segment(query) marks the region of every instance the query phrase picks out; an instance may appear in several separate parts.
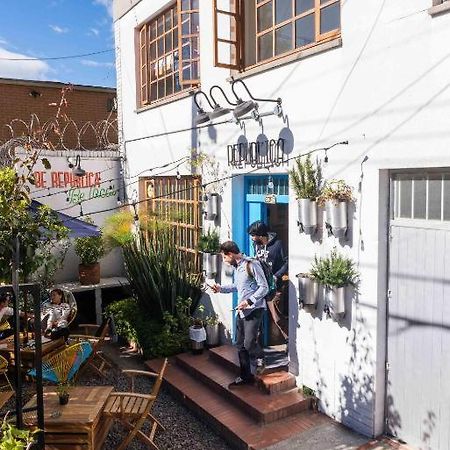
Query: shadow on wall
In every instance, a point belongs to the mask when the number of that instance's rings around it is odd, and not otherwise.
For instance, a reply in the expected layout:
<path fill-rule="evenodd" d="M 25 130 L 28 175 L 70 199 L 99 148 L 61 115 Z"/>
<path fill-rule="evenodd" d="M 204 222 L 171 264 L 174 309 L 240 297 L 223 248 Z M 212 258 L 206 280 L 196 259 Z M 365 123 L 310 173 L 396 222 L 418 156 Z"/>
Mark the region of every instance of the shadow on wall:
<path fill-rule="evenodd" d="M 288 293 L 289 303 L 288 312 L 289 310 L 289 322 L 288 327 L 289 343 L 288 348 L 290 364 L 289 367 L 290 372 L 295 375 L 299 375 L 299 358 L 297 346 L 297 331 L 300 326 L 298 321 L 299 305 L 296 288 L 292 281 L 289 281 Z"/>

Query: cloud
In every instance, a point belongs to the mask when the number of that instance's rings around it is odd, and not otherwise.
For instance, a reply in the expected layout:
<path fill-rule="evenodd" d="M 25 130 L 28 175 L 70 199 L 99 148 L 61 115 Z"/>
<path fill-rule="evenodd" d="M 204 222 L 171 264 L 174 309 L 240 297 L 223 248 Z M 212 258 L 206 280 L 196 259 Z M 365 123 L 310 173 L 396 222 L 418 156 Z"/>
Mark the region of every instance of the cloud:
<path fill-rule="evenodd" d="M 50 28 L 55 32 L 59 34 L 66 33 L 70 30 L 68 28 L 64 28 L 60 27 L 57 25 L 49 25 Z"/>
<path fill-rule="evenodd" d="M 0 48 L 0 77 L 25 79 L 40 80 L 44 80 L 48 79 L 48 75 L 51 70 L 50 66 L 46 62 L 38 60 L 21 61 L 7 60 L 4 59 L 30 58 L 29 56 L 11 52 L 1 47 Z"/>
<path fill-rule="evenodd" d="M 93 34 L 93 35 L 97 36 L 101 33 L 100 32 L 98 29 L 94 28 L 90 28 L 90 33 L 88 34 Z"/>
<path fill-rule="evenodd" d="M 99 5 L 103 6 L 107 9 L 108 13 L 112 18 L 113 14 L 113 0 L 94 0 L 93 3 L 95 5 Z"/>
<path fill-rule="evenodd" d="M 8 45 L 8 43 L 5 39 L 0 36 L 0 45 Z"/>
<path fill-rule="evenodd" d="M 81 60 L 81 64 L 86 66 L 93 67 L 113 67 L 116 65 L 112 62 L 100 62 L 92 60 Z"/>

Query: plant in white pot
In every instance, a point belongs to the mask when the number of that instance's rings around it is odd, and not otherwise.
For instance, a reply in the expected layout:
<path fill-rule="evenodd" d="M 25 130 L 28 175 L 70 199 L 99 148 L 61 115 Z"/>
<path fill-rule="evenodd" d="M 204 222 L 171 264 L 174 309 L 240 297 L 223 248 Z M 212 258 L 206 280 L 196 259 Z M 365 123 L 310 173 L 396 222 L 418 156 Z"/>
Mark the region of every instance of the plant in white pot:
<path fill-rule="evenodd" d="M 198 248 L 203 254 L 203 269 L 205 272 L 207 278 L 213 278 L 217 274 L 219 265 L 220 242 L 220 238 L 219 233 L 216 229 L 209 229 L 206 233 L 200 236 L 198 244 Z"/>
<path fill-rule="evenodd" d="M 345 307 L 346 289 L 350 286 L 355 286 L 359 278 L 359 274 L 353 261 L 349 258 L 340 254 L 334 248 L 330 254 L 324 257 L 317 258 L 316 256 L 310 271 L 312 277 L 325 287 L 327 303 L 331 313 L 338 316 L 345 314 Z"/>
<path fill-rule="evenodd" d="M 219 336 L 220 327 L 220 323 L 218 314 L 213 313 L 205 317 L 206 339 L 206 343 L 208 347 L 211 347 L 219 345 L 220 335 Z"/>
<path fill-rule="evenodd" d="M 81 284 L 84 285 L 98 284 L 100 281 L 100 266 L 99 261 L 105 253 L 105 250 L 102 235 L 100 234 L 97 236 L 89 236 L 76 238 L 74 248 L 76 253 L 80 258 L 81 262 L 79 266 L 79 279 Z"/>
<path fill-rule="evenodd" d="M 199 305 L 196 312 L 195 316 L 191 318 L 191 325 L 189 328 L 189 337 L 191 344 L 192 354 L 201 354 L 203 351 L 205 342 L 207 338 L 205 329 L 203 316 L 205 308 L 203 305 Z"/>
<path fill-rule="evenodd" d="M 320 163 L 317 159 L 314 165 L 309 154 L 305 159 L 299 158 L 295 160 L 293 168 L 289 171 L 292 187 L 294 190 L 298 203 L 298 210 L 299 218 L 298 223 L 301 231 L 311 235 L 317 228 L 317 198 L 320 196 L 322 184 L 322 171 Z"/>
<path fill-rule="evenodd" d="M 334 236 L 341 237 L 346 234 L 348 226 L 348 221 L 347 216 L 348 212 L 348 204 L 354 201 L 352 189 L 344 180 L 327 180 L 318 199 L 319 206 L 325 206 L 326 216 L 326 226 Z"/>

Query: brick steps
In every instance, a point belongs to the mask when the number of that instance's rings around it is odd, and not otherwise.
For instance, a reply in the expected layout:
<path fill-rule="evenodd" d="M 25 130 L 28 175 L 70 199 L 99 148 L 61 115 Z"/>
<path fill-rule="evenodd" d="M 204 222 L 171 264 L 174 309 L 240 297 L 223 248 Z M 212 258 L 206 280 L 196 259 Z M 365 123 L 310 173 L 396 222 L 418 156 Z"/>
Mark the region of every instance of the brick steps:
<path fill-rule="evenodd" d="M 210 388 L 199 378 L 190 374 L 176 363 L 176 358 L 172 358 L 166 371 L 165 382 L 171 393 L 199 416 L 236 449 L 255 450 L 260 450 L 302 432 L 330 421 L 325 415 L 308 410 L 303 411 L 264 425 L 260 424 L 233 402 L 227 399 L 223 395 Z M 145 364 L 153 371 L 159 371 L 163 360 L 150 360 Z M 253 387 L 253 392 L 257 398 L 263 398 L 267 401 L 284 394 L 277 394 L 270 396 L 261 393 Z M 207 359 L 207 355 L 197 355 L 205 358 L 197 359 L 199 366 L 206 363 L 201 362 Z M 239 392 L 248 387 L 239 387 Z M 187 358 L 181 358 L 185 363 Z"/>
<path fill-rule="evenodd" d="M 201 355 L 194 355 L 187 353 L 182 354 L 175 357 L 176 364 L 178 365 L 195 378 L 203 383 L 216 393 L 228 400 L 248 414 L 259 423 L 266 424 L 305 410 L 310 408 L 310 399 L 303 396 L 295 387 L 277 394 L 269 396 L 259 390 L 254 386 L 244 386 L 234 389 L 229 390 L 228 385 L 234 378 L 234 373 L 227 368 L 219 364 L 208 356 L 210 355 L 206 352 Z M 260 384 L 265 385 L 261 379 Z M 276 381 L 272 384 L 276 385 Z"/>

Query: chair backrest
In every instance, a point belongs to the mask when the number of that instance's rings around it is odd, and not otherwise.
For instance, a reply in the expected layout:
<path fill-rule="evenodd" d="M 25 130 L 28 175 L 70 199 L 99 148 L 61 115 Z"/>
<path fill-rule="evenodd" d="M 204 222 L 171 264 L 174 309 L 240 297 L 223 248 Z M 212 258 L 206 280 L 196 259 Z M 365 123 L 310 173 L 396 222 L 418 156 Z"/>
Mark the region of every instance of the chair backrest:
<path fill-rule="evenodd" d="M 106 337 L 106 336 L 110 330 L 111 320 L 111 318 L 112 317 L 108 316 L 103 318 L 101 323 L 95 333 L 95 337 Z"/>
<path fill-rule="evenodd" d="M 152 390 L 151 395 L 157 397 L 158 394 L 162 383 L 164 374 L 168 363 L 168 359 L 166 357 L 161 368 L 158 376 L 153 386 Z"/>

